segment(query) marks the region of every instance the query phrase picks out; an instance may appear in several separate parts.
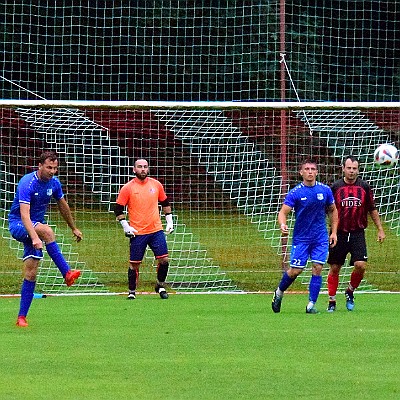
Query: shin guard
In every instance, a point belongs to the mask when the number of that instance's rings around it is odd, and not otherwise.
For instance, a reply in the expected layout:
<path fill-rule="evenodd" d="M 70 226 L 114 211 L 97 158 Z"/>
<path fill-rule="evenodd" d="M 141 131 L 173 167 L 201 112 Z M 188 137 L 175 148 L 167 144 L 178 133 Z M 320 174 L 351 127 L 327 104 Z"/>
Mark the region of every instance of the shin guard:
<path fill-rule="evenodd" d="M 160 262 L 157 267 L 157 278 L 158 282 L 162 283 L 165 282 L 165 281 L 167 277 L 169 267 L 169 263 L 167 262 Z"/>

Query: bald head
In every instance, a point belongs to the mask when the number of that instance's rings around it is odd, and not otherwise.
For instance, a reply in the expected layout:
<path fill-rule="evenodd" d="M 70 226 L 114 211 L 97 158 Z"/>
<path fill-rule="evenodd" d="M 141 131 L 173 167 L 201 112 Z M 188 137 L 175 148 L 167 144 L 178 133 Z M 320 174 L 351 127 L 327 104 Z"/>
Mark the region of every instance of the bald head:
<path fill-rule="evenodd" d="M 147 160 L 143 159 L 139 159 L 135 161 L 134 168 L 134 172 L 137 178 L 141 180 L 143 180 L 147 178 L 149 171 L 148 163 Z"/>

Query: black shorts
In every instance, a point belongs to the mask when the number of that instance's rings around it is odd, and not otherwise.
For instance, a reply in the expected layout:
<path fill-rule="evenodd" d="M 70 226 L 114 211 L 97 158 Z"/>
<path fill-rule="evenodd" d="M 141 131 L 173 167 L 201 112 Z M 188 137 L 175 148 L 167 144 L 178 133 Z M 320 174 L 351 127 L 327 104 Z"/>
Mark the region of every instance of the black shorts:
<path fill-rule="evenodd" d="M 329 249 L 328 264 L 334 264 L 343 265 L 349 252 L 351 256 L 350 261 L 350 265 L 354 266 L 354 262 L 359 261 L 367 261 L 367 250 L 365 236 L 365 232 L 363 229 L 362 231 L 348 232 L 338 232 L 337 237 L 338 238 L 336 246 Z"/>

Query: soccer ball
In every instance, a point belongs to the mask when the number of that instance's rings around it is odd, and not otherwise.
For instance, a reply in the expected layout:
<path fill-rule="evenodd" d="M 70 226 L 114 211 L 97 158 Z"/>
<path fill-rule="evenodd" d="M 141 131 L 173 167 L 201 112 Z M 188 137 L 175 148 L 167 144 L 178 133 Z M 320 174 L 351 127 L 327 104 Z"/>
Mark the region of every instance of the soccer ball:
<path fill-rule="evenodd" d="M 398 162 L 399 158 L 399 152 L 396 147 L 390 144 L 383 144 L 379 146 L 378 147 L 374 153 L 374 160 L 376 164 L 376 165 L 386 167 L 391 167 L 395 166 Z"/>

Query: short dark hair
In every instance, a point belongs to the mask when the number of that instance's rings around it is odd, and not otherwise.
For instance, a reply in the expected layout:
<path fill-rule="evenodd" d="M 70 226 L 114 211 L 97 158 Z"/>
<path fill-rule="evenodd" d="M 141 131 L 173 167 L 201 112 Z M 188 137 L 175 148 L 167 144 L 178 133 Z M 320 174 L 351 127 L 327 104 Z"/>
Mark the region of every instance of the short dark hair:
<path fill-rule="evenodd" d="M 46 160 L 54 161 L 58 160 L 58 157 L 55 151 L 49 150 L 42 152 L 39 158 L 39 162 L 40 164 L 44 164 Z"/>
<path fill-rule="evenodd" d="M 349 161 L 354 162 L 360 163 L 359 162 L 358 158 L 352 155 L 350 155 L 346 156 L 343 160 L 343 161 L 342 165 L 344 166 L 347 160 L 351 160 Z"/>
<path fill-rule="evenodd" d="M 302 169 L 302 167 L 306 164 L 314 164 L 318 169 L 318 165 L 317 163 L 314 159 L 310 158 L 307 158 L 302 161 L 300 165 L 300 169 Z"/>

